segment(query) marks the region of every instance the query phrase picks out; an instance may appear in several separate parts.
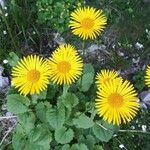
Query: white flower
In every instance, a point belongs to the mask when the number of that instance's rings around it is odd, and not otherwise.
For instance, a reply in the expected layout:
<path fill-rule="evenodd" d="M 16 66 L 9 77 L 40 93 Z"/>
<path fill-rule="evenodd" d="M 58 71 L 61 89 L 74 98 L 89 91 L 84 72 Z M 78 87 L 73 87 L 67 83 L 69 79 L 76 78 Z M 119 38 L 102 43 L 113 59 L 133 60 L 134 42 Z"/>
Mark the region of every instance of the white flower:
<path fill-rule="evenodd" d="M 8 15 L 8 13 L 5 13 L 5 17 L 9 16 Z"/>
<path fill-rule="evenodd" d="M 6 60 L 3 60 L 3 63 L 6 64 L 8 63 L 8 60 L 4 59 Z"/>
<path fill-rule="evenodd" d="M 125 145 L 121 144 L 120 143 L 119 148 L 123 149 L 121 148 L 124 148 L 124 146 Z"/>
<path fill-rule="evenodd" d="M 5 35 L 8 33 L 4 30 L 3 33 Z"/>
<path fill-rule="evenodd" d="M 135 128 L 135 126 L 131 126 L 131 129 L 134 130 Z"/>
<path fill-rule="evenodd" d="M 142 127 L 143 132 L 147 132 L 146 131 L 147 126 L 145 125 L 140 126 Z"/>
<path fill-rule="evenodd" d="M 148 29 L 146 29 L 145 32 L 148 33 L 149 33 Z"/>

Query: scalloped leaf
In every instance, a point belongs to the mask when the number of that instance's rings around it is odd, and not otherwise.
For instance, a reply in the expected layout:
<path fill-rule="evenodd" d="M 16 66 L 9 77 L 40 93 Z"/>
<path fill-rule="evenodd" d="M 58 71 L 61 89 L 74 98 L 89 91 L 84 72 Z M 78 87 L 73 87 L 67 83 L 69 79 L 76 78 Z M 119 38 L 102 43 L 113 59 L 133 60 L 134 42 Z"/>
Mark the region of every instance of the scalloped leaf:
<path fill-rule="evenodd" d="M 7 98 L 7 103 L 8 111 L 13 112 L 11 113 L 17 114 L 24 113 L 28 111 L 28 107 L 30 104 L 30 100 L 28 98 L 18 94 L 10 94 L 12 95 L 8 95 Z"/>
<path fill-rule="evenodd" d="M 64 127 L 61 128 L 56 130 L 55 133 L 55 139 L 58 143 L 63 144 L 69 143 L 73 138 L 74 137 L 74 133 L 72 129 L 68 129 Z"/>
<path fill-rule="evenodd" d="M 93 126 L 94 124 L 93 120 L 84 114 L 82 114 L 77 117 L 78 118 L 73 119 L 73 124 L 78 128 L 88 129 L 89 128 Z"/>

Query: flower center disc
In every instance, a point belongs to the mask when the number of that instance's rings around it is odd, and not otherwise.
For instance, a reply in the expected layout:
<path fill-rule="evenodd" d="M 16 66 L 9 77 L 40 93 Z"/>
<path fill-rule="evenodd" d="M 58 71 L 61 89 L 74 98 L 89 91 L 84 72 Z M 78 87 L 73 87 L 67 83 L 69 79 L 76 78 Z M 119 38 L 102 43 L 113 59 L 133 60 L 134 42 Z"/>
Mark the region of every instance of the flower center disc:
<path fill-rule="evenodd" d="M 64 73 L 68 73 L 71 68 L 71 67 L 70 63 L 66 61 L 64 61 L 60 62 L 57 66 L 57 67 L 59 71 L 60 72 L 66 74 Z"/>
<path fill-rule="evenodd" d="M 117 108 L 122 106 L 123 102 L 123 96 L 121 96 L 121 95 L 117 93 L 115 93 L 111 94 L 108 98 L 108 104 L 109 102 L 110 106 L 115 107 Z"/>
<path fill-rule="evenodd" d="M 37 82 L 39 80 L 40 76 L 40 72 L 34 69 L 32 70 L 30 70 L 27 75 L 27 80 L 33 82 Z"/>
<path fill-rule="evenodd" d="M 93 19 L 89 18 L 84 18 L 81 22 L 81 26 L 85 29 L 90 29 L 94 26 L 94 22 Z"/>

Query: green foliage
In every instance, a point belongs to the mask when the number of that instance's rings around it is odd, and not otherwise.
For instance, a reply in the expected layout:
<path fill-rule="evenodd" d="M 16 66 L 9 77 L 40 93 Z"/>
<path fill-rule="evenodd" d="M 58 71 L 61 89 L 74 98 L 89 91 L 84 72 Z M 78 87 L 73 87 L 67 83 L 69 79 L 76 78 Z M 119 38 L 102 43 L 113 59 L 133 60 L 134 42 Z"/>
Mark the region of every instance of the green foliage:
<path fill-rule="evenodd" d="M 145 71 L 138 71 L 133 77 L 134 86 L 140 91 L 142 91 L 145 86 L 145 81 L 144 83 L 145 79 L 144 77 L 145 75 Z"/>
<path fill-rule="evenodd" d="M 77 117 L 78 118 L 73 119 L 73 122 L 76 127 L 79 128 L 87 129 L 93 126 L 94 124 L 93 120 L 84 114 L 82 114 Z"/>
<path fill-rule="evenodd" d="M 111 139 L 113 135 L 115 130 L 116 130 L 116 127 L 110 124 L 106 123 L 107 122 L 102 123 L 102 124 L 101 126 L 100 122 L 96 122 L 96 123 L 93 127 L 92 129 L 94 134 L 96 137 L 97 138 L 102 141 L 107 142 Z"/>
<path fill-rule="evenodd" d="M 74 107 L 79 103 L 79 99 L 78 98 L 75 94 L 71 93 L 67 92 L 69 93 L 65 93 L 67 94 L 61 96 L 60 98 L 66 108 L 70 109 Z"/>
<path fill-rule="evenodd" d="M 25 150 L 31 150 L 35 149 L 36 150 L 48 150 L 50 146 L 49 145 L 52 139 L 51 134 L 47 127 L 46 127 L 42 124 L 37 125 L 32 131 L 27 134 L 24 134 L 24 128 L 20 127 L 20 125 L 18 125 L 16 129 L 16 133 L 14 134 L 12 142 L 14 150 L 20 150 L 24 149 Z"/>
<path fill-rule="evenodd" d="M 11 52 L 10 51 L 8 58 L 7 56 L 8 64 L 13 67 L 14 66 L 16 65 L 19 59 L 19 57 L 15 54 L 17 53 Z"/>
<path fill-rule="evenodd" d="M 63 128 L 57 129 L 55 131 L 55 139 L 58 143 L 63 144 L 69 143 L 73 138 L 74 137 L 74 133 L 72 129 L 66 129 L 65 127 L 61 127 Z"/>
<path fill-rule="evenodd" d="M 83 75 L 78 82 L 80 88 L 80 92 L 81 91 L 85 92 L 88 91 L 93 82 L 94 76 L 94 72 L 95 74 L 93 66 L 90 64 L 85 64 L 84 66 Z"/>
<path fill-rule="evenodd" d="M 64 107 L 56 107 L 54 108 L 48 109 L 46 113 L 46 116 L 49 123 L 54 129 L 58 129 L 62 127 L 65 121 L 65 111 Z"/>
<path fill-rule="evenodd" d="M 16 94 L 10 94 L 12 95 L 8 95 L 7 98 L 8 101 L 7 102 L 8 109 L 9 111 L 14 113 L 15 114 L 24 113 L 28 111 L 28 107 L 30 104 L 30 100 L 26 97 Z"/>
<path fill-rule="evenodd" d="M 55 29 L 60 32 L 64 32 L 68 27 L 69 17 L 71 11 L 77 7 L 82 5 L 84 2 L 84 0 L 69 0 L 65 1 L 61 0 L 37 0 L 36 7 L 37 5 L 38 15 L 38 22 L 54 28 Z"/>

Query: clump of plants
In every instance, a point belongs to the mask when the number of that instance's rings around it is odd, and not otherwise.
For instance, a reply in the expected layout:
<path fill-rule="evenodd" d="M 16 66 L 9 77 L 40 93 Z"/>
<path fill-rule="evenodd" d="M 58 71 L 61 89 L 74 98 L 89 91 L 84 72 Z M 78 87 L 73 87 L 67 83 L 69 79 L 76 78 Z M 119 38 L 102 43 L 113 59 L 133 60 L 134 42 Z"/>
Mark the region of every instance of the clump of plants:
<path fill-rule="evenodd" d="M 69 20 L 69 15 L 71 11 L 77 7 L 78 7 L 84 4 L 86 2 L 83 0 L 65 0 L 67 1 L 59 0 L 37 0 L 36 4 L 38 13 L 38 19 L 37 21 L 42 24 L 44 24 L 55 29 L 61 33 L 67 30 L 67 28 Z"/>
<path fill-rule="evenodd" d="M 103 149 L 102 142 L 108 142 L 113 136 L 113 134 L 119 132 L 119 128 L 121 124 L 126 124 L 134 118 L 139 110 L 139 104 L 137 94 L 132 84 L 128 81 L 124 79 L 114 70 L 103 69 L 96 73 L 92 65 L 84 63 L 84 54 L 86 50 L 83 45 L 83 57 L 81 57 L 75 47 L 70 44 L 62 44 L 52 54 L 50 58 L 46 59 L 36 55 L 31 55 L 21 58 L 12 69 L 12 85 L 7 94 L 7 102 L 8 110 L 16 114 L 18 123 L 15 132 L 13 136 L 12 143 L 14 150 L 20 150 L 25 149 L 29 150 L 38 149 L 47 150 L 51 149 L 70 150 L 92 150 Z M 80 37 L 83 41 L 84 44 L 86 39 L 95 39 L 104 29 L 107 23 L 107 19 L 102 10 L 98 10 L 92 7 L 82 7 L 74 10 L 70 15 L 69 27 L 71 28 L 73 34 Z M 148 67 L 146 75 L 146 84 L 150 86 L 150 68 Z"/>

